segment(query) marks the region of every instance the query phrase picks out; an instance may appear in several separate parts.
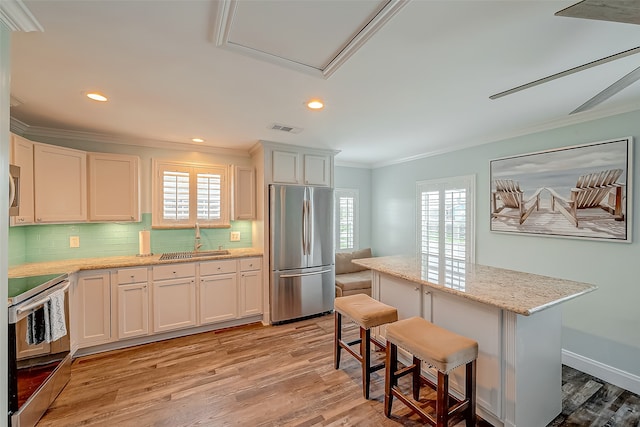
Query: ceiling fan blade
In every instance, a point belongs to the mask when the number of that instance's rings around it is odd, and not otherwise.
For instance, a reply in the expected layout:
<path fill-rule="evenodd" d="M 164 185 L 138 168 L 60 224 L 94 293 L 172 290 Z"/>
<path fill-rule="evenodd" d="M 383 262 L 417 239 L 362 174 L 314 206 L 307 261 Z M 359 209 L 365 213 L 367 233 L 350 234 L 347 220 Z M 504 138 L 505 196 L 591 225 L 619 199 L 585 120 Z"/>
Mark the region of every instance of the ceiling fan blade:
<path fill-rule="evenodd" d="M 559 16 L 599 20 L 635 24 L 640 24 L 640 3 L 636 0 L 619 0 L 615 1 L 597 0 L 585 0 L 561 10 L 554 15 Z"/>
<path fill-rule="evenodd" d="M 573 114 L 585 111 L 590 109 L 601 103 L 635 82 L 640 79 L 640 66 L 621 78 L 570 113 Z"/>
<path fill-rule="evenodd" d="M 531 82 L 490 96 L 489 99 L 497 99 L 532 87 L 560 78 L 600 65 L 635 54 L 640 53 L 640 46 L 611 55 L 585 64 L 557 73 Z"/>

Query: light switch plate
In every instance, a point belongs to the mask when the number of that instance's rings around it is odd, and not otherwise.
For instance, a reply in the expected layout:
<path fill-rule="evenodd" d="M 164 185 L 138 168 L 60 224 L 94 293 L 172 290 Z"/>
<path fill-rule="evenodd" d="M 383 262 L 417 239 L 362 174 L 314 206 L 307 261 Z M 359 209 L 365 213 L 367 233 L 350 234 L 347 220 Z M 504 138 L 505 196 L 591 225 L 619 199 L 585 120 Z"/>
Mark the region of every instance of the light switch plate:
<path fill-rule="evenodd" d="M 240 241 L 240 232 L 230 232 L 230 241 Z"/>
<path fill-rule="evenodd" d="M 70 236 L 69 240 L 69 244 L 70 248 L 79 248 L 80 246 L 79 236 Z"/>

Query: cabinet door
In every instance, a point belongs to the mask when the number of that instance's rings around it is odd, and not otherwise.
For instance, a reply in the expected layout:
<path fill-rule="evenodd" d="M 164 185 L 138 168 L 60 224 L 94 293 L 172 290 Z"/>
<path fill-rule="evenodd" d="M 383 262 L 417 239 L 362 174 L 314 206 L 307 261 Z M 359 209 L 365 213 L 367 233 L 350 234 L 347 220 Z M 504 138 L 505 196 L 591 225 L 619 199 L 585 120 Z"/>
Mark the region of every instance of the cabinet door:
<path fill-rule="evenodd" d="M 93 221 L 139 221 L 140 217 L 138 157 L 134 156 L 98 153 L 88 153 L 89 186 L 89 219 Z"/>
<path fill-rule="evenodd" d="M 258 314 L 262 314 L 262 274 L 261 270 L 257 270 L 253 271 L 245 271 L 240 273 L 240 284 L 239 288 L 240 294 L 240 305 L 239 312 L 240 316 L 249 316 Z"/>
<path fill-rule="evenodd" d="M 118 338 L 121 339 L 147 335 L 149 331 L 149 313 L 148 311 L 149 305 L 147 282 L 124 285 L 117 285 L 118 299 Z"/>
<path fill-rule="evenodd" d="M 235 273 L 230 274 L 222 274 L 202 277 L 200 283 L 200 323 L 205 324 L 238 318 L 237 303 L 237 277 Z"/>
<path fill-rule="evenodd" d="M 232 219 L 239 220 L 246 220 L 255 219 L 256 215 L 256 195 L 255 172 L 253 167 L 247 167 L 235 166 L 233 180 L 233 212 Z"/>
<path fill-rule="evenodd" d="M 299 154 L 295 152 L 273 150 L 272 155 L 272 180 L 276 183 L 300 184 L 300 177 Z"/>
<path fill-rule="evenodd" d="M 197 325 L 196 324 L 196 291 L 195 280 L 192 276 L 191 278 L 182 278 L 170 280 L 162 280 L 153 282 L 153 313 L 154 323 L 153 328 L 154 332 L 163 332 Z"/>
<path fill-rule="evenodd" d="M 99 274 L 83 276 L 78 279 L 77 292 L 77 306 L 75 311 L 77 315 L 78 344 L 79 348 L 105 343 L 111 341 L 112 336 L 111 331 L 111 308 L 110 275 L 109 271 Z"/>
<path fill-rule="evenodd" d="M 50 222 L 87 221 L 86 174 L 86 152 L 77 150 L 43 144 L 34 143 L 34 184 L 35 206 L 35 223 Z"/>
<path fill-rule="evenodd" d="M 20 201 L 19 216 L 12 218 L 12 225 L 30 224 L 34 222 L 34 144 L 30 141 L 17 135 L 12 135 L 12 158 L 11 163 L 20 167 L 19 195 Z"/>
<path fill-rule="evenodd" d="M 329 156 L 321 155 L 316 155 L 304 154 L 304 184 L 309 185 L 313 185 L 330 186 L 331 182 L 330 181 L 331 161 Z"/>

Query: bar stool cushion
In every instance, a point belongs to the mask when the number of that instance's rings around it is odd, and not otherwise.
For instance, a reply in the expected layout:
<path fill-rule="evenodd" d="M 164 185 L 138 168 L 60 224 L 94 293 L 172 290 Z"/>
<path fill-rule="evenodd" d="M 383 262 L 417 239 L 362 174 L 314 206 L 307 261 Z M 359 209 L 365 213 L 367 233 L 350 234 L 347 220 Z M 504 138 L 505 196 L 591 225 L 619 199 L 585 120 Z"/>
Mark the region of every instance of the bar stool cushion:
<path fill-rule="evenodd" d="M 334 306 L 336 311 L 351 318 L 356 324 L 365 329 L 397 321 L 397 309 L 374 299 L 364 294 L 355 294 L 352 295 L 335 298 Z"/>
<path fill-rule="evenodd" d="M 388 325 L 386 329 L 386 340 L 406 350 L 429 365 L 446 374 L 457 367 L 466 364 L 477 358 L 478 350 L 477 342 L 469 338 L 459 335 L 440 327 L 420 317 L 412 317 Z"/>

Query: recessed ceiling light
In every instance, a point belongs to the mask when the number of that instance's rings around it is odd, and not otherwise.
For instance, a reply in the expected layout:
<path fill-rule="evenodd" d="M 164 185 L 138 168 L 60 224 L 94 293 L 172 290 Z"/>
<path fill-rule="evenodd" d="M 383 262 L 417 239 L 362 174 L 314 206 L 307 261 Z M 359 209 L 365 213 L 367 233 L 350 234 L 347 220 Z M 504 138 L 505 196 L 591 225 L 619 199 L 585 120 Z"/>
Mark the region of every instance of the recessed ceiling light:
<path fill-rule="evenodd" d="M 320 100 L 316 99 L 312 99 L 314 100 L 311 100 L 306 104 L 309 109 L 315 110 L 319 110 L 324 108 L 324 103 Z"/>
<path fill-rule="evenodd" d="M 192 138 L 192 141 L 197 143 L 201 143 L 204 142 L 204 139 L 200 138 Z"/>
<path fill-rule="evenodd" d="M 86 94 L 87 97 L 93 100 L 101 102 L 105 102 L 109 99 L 103 95 L 99 93 L 95 92 L 91 92 Z"/>

